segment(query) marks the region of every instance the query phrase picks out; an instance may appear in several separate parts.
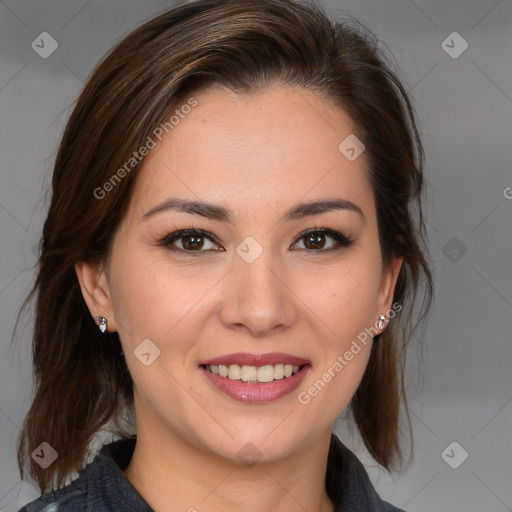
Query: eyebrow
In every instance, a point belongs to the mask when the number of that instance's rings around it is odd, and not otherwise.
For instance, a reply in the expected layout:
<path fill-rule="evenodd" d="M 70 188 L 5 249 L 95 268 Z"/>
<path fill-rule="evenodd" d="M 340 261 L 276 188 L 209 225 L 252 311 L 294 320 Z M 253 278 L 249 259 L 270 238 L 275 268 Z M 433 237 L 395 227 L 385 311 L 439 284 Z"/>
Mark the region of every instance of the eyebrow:
<path fill-rule="evenodd" d="M 233 211 L 222 206 L 200 201 L 181 199 L 171 197 L 152 208 L 141 217 L 143 221 L 159 213 L 169 211 L 199 215 L 212 220 L 221 222 L 232 223 L 234 216 Z M 337 210 L 343 210 L 357 212 L 365 221 L 365 217 L 360 207 L 353 202 L 345 199 L 336 198 L 336 199 L 319 200 L 295 205 L 284 214 L 284 220 L 289 221 L 297 220 L 308 216 L 317 215 Z"/>

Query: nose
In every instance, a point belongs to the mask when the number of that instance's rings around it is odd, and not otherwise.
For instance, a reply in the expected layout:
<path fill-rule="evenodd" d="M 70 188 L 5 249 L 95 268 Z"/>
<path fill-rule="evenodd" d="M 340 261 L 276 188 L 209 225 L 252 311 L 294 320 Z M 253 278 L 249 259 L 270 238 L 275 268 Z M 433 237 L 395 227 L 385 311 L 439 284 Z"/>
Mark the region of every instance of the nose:
<path fill-rule="evenodd" d="M 220 313 L 221 321 L 226 328 L 250 334 L 257 337 L 266 336 L 285 330 L 295 323 L 297 316 L 297 306 L 289 274 L 279 263 L 264 252 L 254 261 L 250 264 L 237 255 L 232 269 L 224 283 L 223 301 Z"/>

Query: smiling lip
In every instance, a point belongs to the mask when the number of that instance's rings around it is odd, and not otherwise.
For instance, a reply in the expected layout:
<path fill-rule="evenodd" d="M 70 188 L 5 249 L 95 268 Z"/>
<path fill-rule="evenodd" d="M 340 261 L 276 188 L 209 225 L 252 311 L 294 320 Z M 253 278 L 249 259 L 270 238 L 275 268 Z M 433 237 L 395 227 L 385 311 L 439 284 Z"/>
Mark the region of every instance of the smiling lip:
<path fill-rule="evenodd" d="M 293 392 L 311 370 L 311 365 L 308 360 L 287 354 L 281 353 L 270 353 L 258 355 L 247 353 L 235 353 L 203 361 L 199 366 L 202 373 L 217 389 L 236 400 L 247 403 L 268 403 L 273 402 Z M 275 365 L 282 363 L 300 366 L 299 372 L 289 377 L 269 382 L 246 382 L 239 380 L 235 380 L 215 374 L 206 369 L 205 365 L 245 365 L 256 366 Z"/>
<path fill-rule="evenodd" d="M 222 377 L 213 373 L 201 366 L 200 369 L 205 376 L 216 388 L 232 398 L 239 401 L 247 403 L 268 403 L 273 402 L 287 395 L 295 390 L 311 369 L 310 364 L 301 367 L 298 373 L 286 378 L 265 383 L 253 382 L 244 382 L 240 380 L 233 380 L 228 377 Z"/>
<path fill-rule="evenodd" d="M 282 363 L 302 366 L 310 363 L 308 360 L 298 357 L 283 353 L 276 353 L 278 352 L 258 355 L 249 353 L 235 353 L 222 356 L 199 363 L 199 366 L 208 365 L 234 365 L 236 364 L 240 366 L 246 365 L 255 366 L 274 365 Z"/>

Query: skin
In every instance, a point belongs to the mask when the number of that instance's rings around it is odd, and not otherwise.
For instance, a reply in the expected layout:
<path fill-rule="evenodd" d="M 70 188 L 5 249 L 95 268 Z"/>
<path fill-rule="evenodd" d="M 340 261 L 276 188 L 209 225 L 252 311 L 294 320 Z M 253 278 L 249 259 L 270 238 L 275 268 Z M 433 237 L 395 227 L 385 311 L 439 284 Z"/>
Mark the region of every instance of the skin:
<path fill-rule="evenodd" d="M 115 235 L 109 265 L 96 266 L 81 261 L 75 268 L 91 315 L 107 317 L 109 331 L 118 331 L 134 385 L 137 445 L 125 475 L 155 511 L 183 510 L 216 511 L 240 508 L 247 512 L 274 510 L 296 511 L 299 503 L 305 510 L 333 511 L 324 483 L 331 427 L 355 393 L 367 365 L 372 339 L 306 406 L 298 402 L 298 393 L 311 387 L 365 329 L 376 325 L 379 315 L 391 309 L 394 287 L 403 260 L 397 256 L 387 268 L 383 266 L 378 238 L 375 201 L 367 173 L 365 152 L 352 163 L 338 151 L 339 143 L 356 130 L 346 113 L 308 90 L 278 86 L 261 93 L 241 96 L 220 87 L 193 94 L 199 103 L 146 158 L 137 180 L 127 213 Z M 248 404 L 234 400 L 213 387 L 198 368 L 200 361 L 239 351 L 255 353 L 284 352 L 309 359 L 312 368 L 297 390 L 271 404 Z M 233 224 L 168 210 L 142 220 L 142 215 L 170 196 L 216 203 L 234 211 Z M 282 220 L 284 212 L 299 202 L 342 197 L 357 204 L 365 216 L 349 210 L 336 210 L 291 221 Z M 184 252 L 181 238 L 174 243 L 175 251 L 158 245 L 160 239 L 178 229 L 198 228 L 214 235 L 220 243 L 205 241 L 199 258 Z M 315 227 L 335 230 L 354 240 L 352 246 L 328 251 L 336 242 L 327 235 L 316 254 L 299 235 Z M 160 348 L 160 356 L 149 366 L 142 365 L 132 352 L 146 338 Z M 235 250 L 247 236 L 253 237 L 264 251 L 253 263 L 246 263 Z M 242 464 L 236 454 L 248 442 L 259 449 L 261 459 L 253 467 Z"/>

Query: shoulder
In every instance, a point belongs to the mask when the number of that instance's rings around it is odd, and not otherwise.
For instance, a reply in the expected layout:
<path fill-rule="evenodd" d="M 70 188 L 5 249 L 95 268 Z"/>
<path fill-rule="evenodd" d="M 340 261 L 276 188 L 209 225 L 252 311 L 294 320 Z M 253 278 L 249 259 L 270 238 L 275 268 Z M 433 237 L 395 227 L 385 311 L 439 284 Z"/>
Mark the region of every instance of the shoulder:
<path fill-rule="evenodd" d="M 93 510 L 97 512 L 106 512 L 112 510 L 112 503 L 123 497 L 123 510 L 149 510 L 140 504 L 142 500 L 137 494 L 125 478 L 122 471 L 130 459 L 134 448 L 135 440 L 127 438 L 103 446 L 92 462 L 85 466 L 74 481 L 61 488 L 45 494 L 25 505 L 18 512 L 83 512 Z"/>
<path fill-rule="evenodd" d="M 85 511 L 87 506 L 87 481 L 81 475 L 78 479 L 59 489 L 42 495 L 38 498 L 27 504 L 17 512 L 72 512 Z"/>
<path fill-rule="evenodd" d="M 406 511 L 391 504 L 387 502 L 383 501 L 381 501 L 382 507 L 382 512 L 406 512 Z"/>
<path fill-rule="evenodd" d="M 332 434 L 327 466 L 326 485 L 328 494 L 336 505 L 335 512 L 341 511 L 366 512 L 406 512 L 381 499 L 373 485 L 364 466 L 354 453 L 344 445 L 336 435 Z"/>

